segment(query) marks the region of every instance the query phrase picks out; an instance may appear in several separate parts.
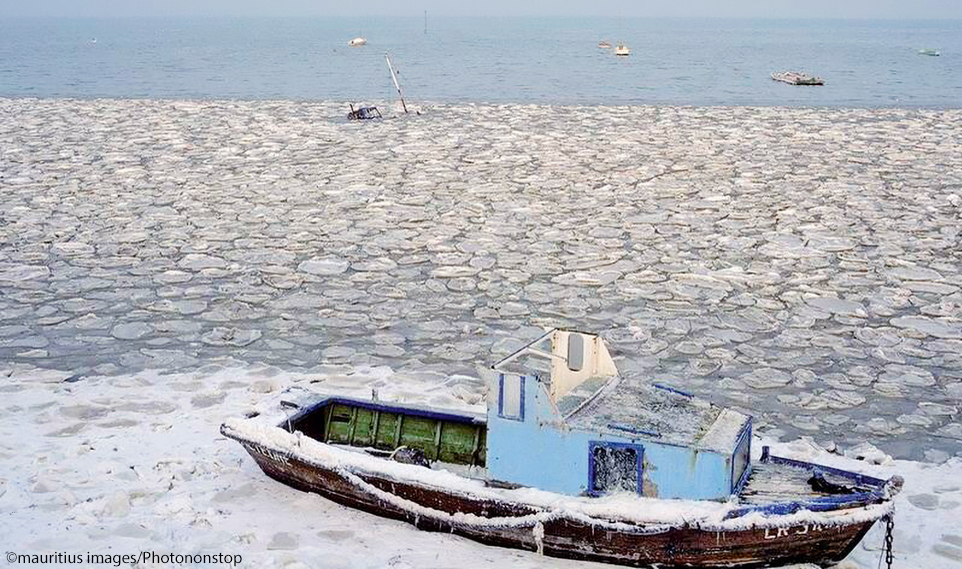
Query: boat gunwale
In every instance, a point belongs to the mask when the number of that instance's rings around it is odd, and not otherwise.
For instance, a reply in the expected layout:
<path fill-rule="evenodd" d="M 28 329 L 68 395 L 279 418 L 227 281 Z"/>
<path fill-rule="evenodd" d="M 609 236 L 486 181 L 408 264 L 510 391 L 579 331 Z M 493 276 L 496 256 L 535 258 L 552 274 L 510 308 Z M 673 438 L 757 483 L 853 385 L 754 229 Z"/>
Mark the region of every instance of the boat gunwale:
<path fill-rule="evenodd" d="M 444 421 L 448 421 L 478 426 L 486 424 L 486 416 L 479 414 L 466 413 L 461 415 L 448 412 L 435 410 L 428 407 L 393 403 L 389 404 L 376 401 L 332 395 L 322 397 L 308 406 L 297 406 L 299 411 L 275 425 L 282 429 L 329 405 L 339 404 L 357 407 L 374 411 L 397 413 Z"/>
<path fill-rule="evenodd" d="M 758 504 L 730 510 L 719 520 L 687 520 L 683 525 L 705 531 L 738 531 L 723 528 L 721 524 L 752 515 L 759 515 L 760 519 L 752 521 L 752 527 L 757 528 L 785 526 L 784 518 L 807 510 L 814 514 L 860 509 L 866 510 L 872 506 L 887 505 L 890 511 L 895 493 L 887 490 L 890 484 L 898 477 L 894 476 L 886 481 L 839 469 L 830 469 L 835 473 L 846 473 L 852 477 L 861 476 L 870 480 L 882 483 L 882 487 L 872 491 L 836 497 L 778 502 L 770 504 Z M 351 468 L 322 464 L 304 453 L 300 453 L 274 445 L 275 449 L 242 433 L 225 423 L 221 425 L 220 431 L 222 435 L 240 442 L 250 454 L 249 445 L 257 446 L 278 453 L 286 458 L 292 458 L 314 468 L 337 472 L 341 470 L 363 479 L 361 474 L 450 493 L 453 489 L 434 486 L 416 478 L 403 478 L 388 472 L 355 472 Z M 633 527 L 650 533 L 654 526 L 664 528 L 682 525 L 669 522 L 604 519 L 588 513 L 573 511 L 569 513 L 592 519 L 594 523 Z M 484 501 L 499 500 L 503 503 L 549 512 L 544 505 L 532 504 L 502 496 L 485 496 L 476 492 L 458 491 L 473 500 Z M 783 462 L 792 466 L 805 468 L 814 472 L 818 470 L 825 472 L 829 467 L 795 460 L 767 455 L 764 460 L 776 463 Z M 849 525 L 854 522 L 827 518 L 818 522 L 824 525 Z M 307 437 L 312 442 L 337 451 L 350 452 L 327 443 Z M 459 478 L 484 484 L 482 480 L 466 477 L 452 473 Z M 280 426 L 273 427 L 290 436 L 296 436 Z M 886 516 L 886 512 L 872 517 L 873 521 Z M 399 466 L 411 466 L 398 463 L 390 463 Z M 372 457 L 381 460 L 388 460 L 380 457 Z M 789 524 L 798 522 L 789 519 Z"/>

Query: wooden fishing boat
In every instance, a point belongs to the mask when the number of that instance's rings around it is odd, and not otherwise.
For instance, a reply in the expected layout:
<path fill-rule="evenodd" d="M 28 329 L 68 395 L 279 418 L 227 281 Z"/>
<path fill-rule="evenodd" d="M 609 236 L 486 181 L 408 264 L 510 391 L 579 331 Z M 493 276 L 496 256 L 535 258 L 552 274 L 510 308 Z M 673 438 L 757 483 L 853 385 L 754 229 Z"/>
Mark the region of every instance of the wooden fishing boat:
<path fill-rule="evenodd" d="M 670 387 L 620 377 L 599 336 L 556 328 L 493 366 L 486 413 L 452 410 L 295 390 L 282 394 L 278 403 L 257 417 L 231 420 L 221 426 L 222 434 L 241 443 L 267 475 L 292 487 L 320 494 L 336 502 L 415 525 L 419 529 L 454 533 L 486 544 L 532 550 L 545 555 L 647 567 L 770 567 L 793 563 L 834 564 L 846 556 L 877 520 L 892 516 L 892 500 L 903 484 L 898 476 L 886 481 L 838 469 L 772 456 L 765 447 L 757 461 L 751 458 L 751 417 L 716 406 Z"/>
<path fill-rule="evenodd" d="M 824 81 L 819 77 L 809 75 L 804 73 L 789 71 L 777 72 L 770 74 L 773 80 L 795 85 L 815 86 L 824 85 Z"/>

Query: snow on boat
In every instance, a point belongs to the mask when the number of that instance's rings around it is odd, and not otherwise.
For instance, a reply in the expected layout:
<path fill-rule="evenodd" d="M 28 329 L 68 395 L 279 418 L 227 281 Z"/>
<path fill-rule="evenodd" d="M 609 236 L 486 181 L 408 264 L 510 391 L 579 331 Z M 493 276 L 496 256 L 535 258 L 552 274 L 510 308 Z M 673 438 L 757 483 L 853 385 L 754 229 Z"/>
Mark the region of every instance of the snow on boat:
<path fill-rule="evenodd" d="M 348 42 L 348 45 L 352 47 L 356 47 L 366 45 L 367 41 L 365 38 L 361 37 L 356 37 Z"/>
<path fill-rule="evenodd" d="M 423 530 L 451 532 L 486 544 L 532 550 L 545 555 L 637 566 L 678 567 L 766 567 L 792 563 L 834 564 L 847 556 L 876 521 L 893 515 L 892 501 L 903 483 L 897 476 L 886 481 L 847 471 L 772 456 L 765 447 L 757 463 L 751 460 L 752 417 L 712 404 L 675 389 L 619 375 L 602 339 L 596 335 L 556 328 L 491 367 L 486 414 L 380 401 L 294 390 L 283 393 L 279 406 L 255 418 L 227 420 L 220 433 L 241 443 L 267 475 L 283 483 L 377 515 L 403 520 Z"/>
<path fill-rule="evenodd" d="M 804 73 L 789 71 L 784 72 L 776 72 L 771 74 L 771 78 L 776 81 L 787 83 L 793 85 L 810 85 L 808 86 L 824 85 L 824 81 L 819 77 L 813 76 Z"/>

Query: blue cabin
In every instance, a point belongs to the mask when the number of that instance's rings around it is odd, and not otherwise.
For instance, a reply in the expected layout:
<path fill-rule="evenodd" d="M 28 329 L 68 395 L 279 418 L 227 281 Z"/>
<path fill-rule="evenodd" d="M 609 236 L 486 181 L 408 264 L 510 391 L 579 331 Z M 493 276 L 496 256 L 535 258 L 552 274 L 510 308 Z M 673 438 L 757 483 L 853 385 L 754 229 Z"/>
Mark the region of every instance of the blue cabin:
<path fill-rule="evenodd" d="M 596 335 L 572 330 L 554 329 L 495 364 L 490 378 L 487 420 L 487 469 L 492 479 L 570 495 L 599 495 L 627 491 L 650 497 L 707 500 L 724 500 L 738 491 L 750 472 L 751 417 L 726 409 L 674 389 L 620 375 L 602 339 Z"/>

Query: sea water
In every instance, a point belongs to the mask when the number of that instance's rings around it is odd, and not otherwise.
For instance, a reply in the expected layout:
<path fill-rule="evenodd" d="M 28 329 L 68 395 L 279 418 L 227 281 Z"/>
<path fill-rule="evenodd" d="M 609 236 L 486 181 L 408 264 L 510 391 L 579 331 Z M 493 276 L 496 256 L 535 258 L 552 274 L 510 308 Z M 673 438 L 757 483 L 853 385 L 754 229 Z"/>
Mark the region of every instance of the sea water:
<path fill-rule="evenodd" d="M 355 101 L 383 99 L 395 93 L 383 55 L 390 53 L 408 97 L 420 101 L 614 105 L 629 104 L 834 106 L 839 107 L 962 107 L 962 21 L 549 18 L 334 18 L 280 19 L 255 18 L 145 19 L 0 19 L 0 96 L 81 97 L 292 99 Z M 818 75 L 827 81 L 824 87 L 794 87 L 771 81 L 771 72 L 791 69 Z M 603 38 L 613 45 L 622 40 L 633 52 L 625 58 L 596 46 Z M 368 45 L 352 49 L 346 44 L 357 35 L 367 37 Z M 920 48 L 937 48 L 941 57 L 920 56 Z"/>

